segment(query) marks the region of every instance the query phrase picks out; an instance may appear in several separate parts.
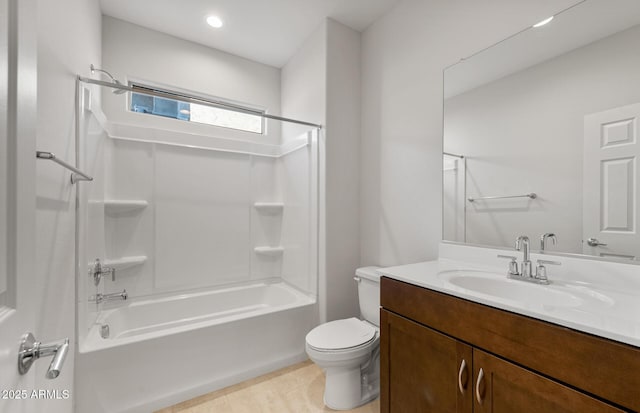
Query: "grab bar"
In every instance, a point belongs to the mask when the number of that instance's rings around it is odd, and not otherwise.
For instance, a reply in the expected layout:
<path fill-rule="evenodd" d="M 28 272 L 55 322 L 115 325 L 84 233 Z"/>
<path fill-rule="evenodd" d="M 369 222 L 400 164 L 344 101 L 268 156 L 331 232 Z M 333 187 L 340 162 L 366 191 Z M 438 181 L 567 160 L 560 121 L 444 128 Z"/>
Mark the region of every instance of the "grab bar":
<path fill-rule="evenodd" d="M 63 161 L 56 158 L 54 154 L 50 152 L 40 151 L 36 151 L 36 158 L 46 160 L 50 160 L 56 163 L 73 172 L 71 176 L 71 183 L 74 184 L 79 181 L 93 181 L 93 177 L 89 176 L 78 169 Z"/>
<path fill-rule="evenodd" d="M 536 199 L 538 194 L 534 193 L 529 193 L 527 194 L 520 195 L 502 196 L 492 196 L 484 197 L 472 198 L 468 198 L 469 203 L 470 202 L 474 202 L 480 200 L 492 200 L 497 199 L 518 198 L 522 198 L 526 197 L 532 199 Z"/>

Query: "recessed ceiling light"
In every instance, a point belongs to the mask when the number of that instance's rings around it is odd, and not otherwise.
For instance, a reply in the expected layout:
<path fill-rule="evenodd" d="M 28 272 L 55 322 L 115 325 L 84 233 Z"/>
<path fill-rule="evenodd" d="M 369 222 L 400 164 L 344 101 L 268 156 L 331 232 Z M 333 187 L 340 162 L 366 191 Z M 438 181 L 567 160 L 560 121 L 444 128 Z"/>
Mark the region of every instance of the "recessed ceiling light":
<path fill-rule="evenodd" d="M 216 28 L 220 28 L 223 26 L 223 22 L 220 18 L 220 17 L 213 15 L 207 17 L 206 21 L 211 27 Z"/>
<path fill-rule="evenodd" d="M 531 27 L 535 28 L 541 27 L 551 22 L 554 18 L 554 16 L 552 16 L 548 18 L 544 20 L 543 20 L 536 24 Z"/>

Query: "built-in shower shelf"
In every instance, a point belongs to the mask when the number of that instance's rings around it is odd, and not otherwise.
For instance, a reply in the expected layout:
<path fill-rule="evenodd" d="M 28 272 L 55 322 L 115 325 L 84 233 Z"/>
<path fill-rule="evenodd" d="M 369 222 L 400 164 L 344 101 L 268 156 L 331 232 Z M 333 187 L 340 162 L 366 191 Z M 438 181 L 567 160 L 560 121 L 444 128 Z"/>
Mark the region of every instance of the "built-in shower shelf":
<path fill-rule="evenodd" d="M 147 260 L 147 256 L 128 256 L 115 259 L 105 259 L 103 265 L 109 267 L 114 268 L 118 271 L 127 269 L 145 264 Z"/>
<path fill-rule="evenodd" d="M 148 206 L 148 202 L 145 200 L 105 200 L 104 203 L 105 213 L 110 214 L 116 214 L 134 211 L 146 208 Z"/>
<path fill-rule="evenodd" d="M 253 204 L 257 211 L 262 211 L 262 212 L 275 214 L 276 213 L 281 213 L 283 209 L 284 205 L 283 203 L 275 202 L 257 202 Z"/>
<path fill-rule="evenodd" d="M 255 247 L 254 250 L 255 253 L 260 255 L 273 256 L 277 256 L 282 255 L 283 251 L 284 251 L 283 247 L 279 246 L 275 247 L 261 246 L 259 247 Z"/>

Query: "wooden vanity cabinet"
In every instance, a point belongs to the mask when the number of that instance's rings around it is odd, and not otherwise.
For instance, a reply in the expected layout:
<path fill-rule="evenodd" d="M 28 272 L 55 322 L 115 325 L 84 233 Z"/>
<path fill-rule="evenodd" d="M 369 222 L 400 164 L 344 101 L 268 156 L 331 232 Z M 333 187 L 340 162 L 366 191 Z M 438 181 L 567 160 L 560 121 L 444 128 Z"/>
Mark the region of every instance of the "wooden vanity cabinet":
<path fill-rule="evenodd" d="M 472 347 L 414 322 L 381 309 L 381 402 L 381 412 L 442 412 L 457 413 L 470 412 L 472 407 L 471 388 Z M 460 378 L 465 392 L 461 393 L 458 388 L 458 367 L 462 365 L 464 360 L 464 367 Z"/>
<path fill-rule="evenodd" d="M 398 281 L 383 277 L 381 283 L 381 413 L 475 412 L 510 413 L 604 413 L 639 411 L 640 401 L 640 385 L 640 349 L 596 337 Z M 545 349 L 538 347 L 537 335 L 547 336 L 549 345 L 563 344 L 562 348 Z M 583 391 L 592 381 L 610 383 L 596 392 Z M 583 352 L 594 349 L 589 344 L 593 338 L 602 346 L 597 352 Z M 568 361 L 556 362 L 555 356 L 572 353 Z M 623 365 L 619 363 L 632 362 L 625 369 L 614 371 Z M 562 375 L 567 368 L 576 370 Z M 559 342 L 554 336 L 562 332 Z M 597 369 L 606 364 L 608 369 Z"/>
<path fill-rule="evenodd" d="M 545 412 L 554 413 L 611 413 L 624 411 L 557 382 L 515 365 L 478 349 L 474 349 L 474 380 L 473 389 L 475 405 L 473 411 L 485 413 L 541 413 Z M 481 368 L 483 373 L 481 381 L 479 378 Z M 479 395 L 475 395 L 477 385 Z"/>

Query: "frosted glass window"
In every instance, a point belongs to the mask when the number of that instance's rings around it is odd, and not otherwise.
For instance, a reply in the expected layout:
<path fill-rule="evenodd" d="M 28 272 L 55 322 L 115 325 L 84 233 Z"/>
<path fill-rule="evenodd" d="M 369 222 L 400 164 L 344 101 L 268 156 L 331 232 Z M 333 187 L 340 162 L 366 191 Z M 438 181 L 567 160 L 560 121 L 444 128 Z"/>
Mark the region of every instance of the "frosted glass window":
<path fill-rule="evenodd" d="M 134 112 L 172 118 L 187 121 L 234 129 L 247 132 L 262 134 L 264 125 L 263 118 L 260 116 L 226 109 L 165 98 L 158 97 L 132 92 L 131 104 L 129 109 Z"/>

